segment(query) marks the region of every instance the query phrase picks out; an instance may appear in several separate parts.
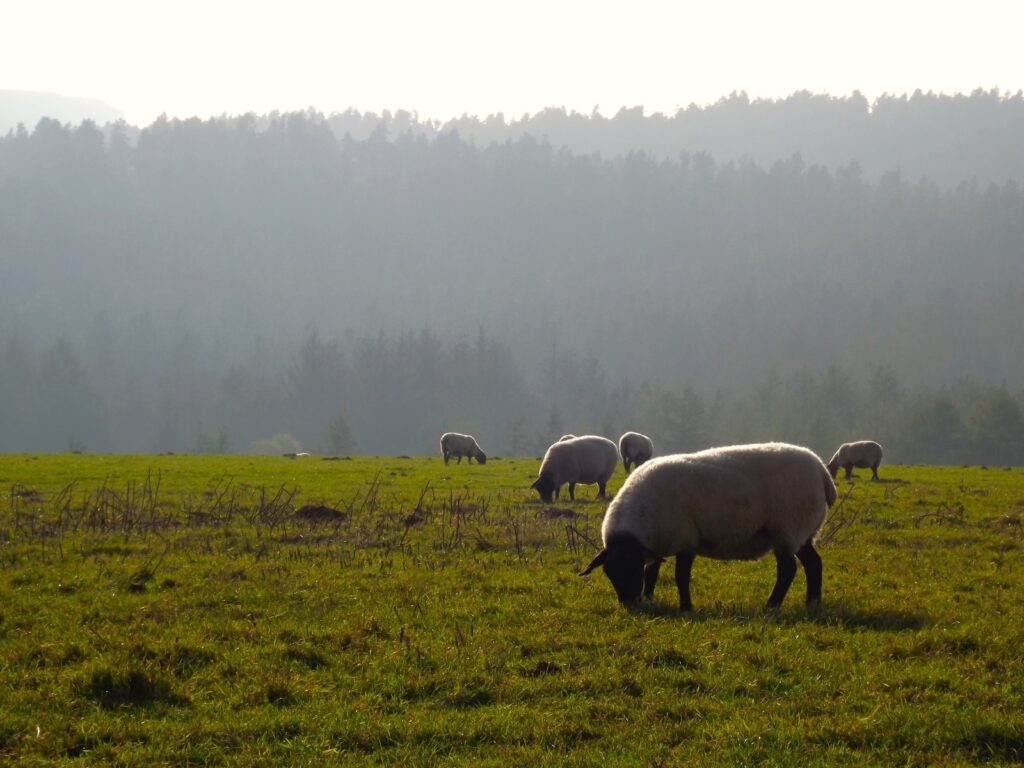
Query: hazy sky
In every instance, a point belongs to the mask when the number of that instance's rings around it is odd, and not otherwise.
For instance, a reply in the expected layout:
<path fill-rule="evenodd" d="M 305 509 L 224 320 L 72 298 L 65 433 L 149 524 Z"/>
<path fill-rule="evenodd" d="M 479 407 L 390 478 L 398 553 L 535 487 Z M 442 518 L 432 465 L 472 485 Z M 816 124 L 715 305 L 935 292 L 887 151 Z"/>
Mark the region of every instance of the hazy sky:
<path fill-rule="evenodd" d="M 147 0 L 3 0 L 0 33 L 0 89 L 33 90 L 101 99 L 124 111 L 130 123 L 146 124 L 163 111 L 174 117 L 317 107 L 321 111 L 407 109 L 441 119 L 465 113 L 519 115 L 553 105 L 612 114 L 621 106 L 644 105 L 648 111 L 671 112 L 692 102 L 707 103 L 738 89 L 755 96 L 783 96 L 800 89 L 844 95 L 858 88 L 867 96 L 920 89 L 950 92 L 996 87 L 1013 92 L 1024 87 L 1024 2 L 924 2 L 892 0 L 858 2 L 635 2 L 615 4 L 587 1 L 520 0 L 516 2 L 369 0 L 356 2 L 181 0 L 160 3 Z"/>

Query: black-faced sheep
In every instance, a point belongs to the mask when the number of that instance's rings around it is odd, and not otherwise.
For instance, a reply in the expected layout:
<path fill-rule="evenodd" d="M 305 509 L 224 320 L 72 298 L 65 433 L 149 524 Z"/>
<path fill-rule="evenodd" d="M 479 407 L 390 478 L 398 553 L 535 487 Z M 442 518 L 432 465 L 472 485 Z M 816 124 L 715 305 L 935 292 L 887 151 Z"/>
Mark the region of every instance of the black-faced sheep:
<path fill-rule="evenodd" d="M 466 456 L 470 465 L 474 458 L 481 464 L 485 464 L 487 459 L 474 437 L 469 435 L 450 432 L 442 435 L 440 439 L 440 447 L 444 462 L 447 466 L 451 457 L 457 457 L 457 463 L 461 464 L 461 458 Z"/>
<path fill-rule="evenodd" d="M 821 602 L 822 562 L 812 542 L 836 496 L 836 487 L 820 459 L 807 449 L 778 442 L 717 448 L 691 454 L 667 456 L 651 460 L 632 473 L 607 510 L 601 529 L 605 547 L 580 575 L 585 575 L 601 564 L 622 603 L 633 604 L 642 596 L 652 598 L 662 560 L 675 555 L 675 574 L 681 610 L 692 611 L 689 586 L 692 563 L 697 555 L 723 560 L 756 559 L 772 551 L 777 560 L 777 578 L 766 607 L 775 608 L 781 604 L 797 571 L 794 556 L 801 561 L 806 575 L 808 608 Z"/>
<path fill-rule="evenodd" d="M 606 438 L 592 435 L 560 440 L 549 447 L 542 462 L 537 479 L 530 487 L 537 490 L 542 500 L 549 502 L 558 497 L 561 485 L 568 483 L 570 499 L 575 500 L 575 487 L 577 483 L 598 485 L 600 498 L 605 497 L 607 483 L 614 471 L 618 461 L 618 454 L 615 444 Z"/>
<path fill-rule="evenodd" d="M 650 438 L 637 432 L 627 432 L 620 437 L 618 446 L 626 474 L 630 472 L 632 466 L 639 467 L 653 456 L 654 448 Z"/>
<path fill-rule="evenodd" d="M 833 479 L 837 476 L 839 468 L 844 468 L 846 480 L 852 478 L 852 468 L 868 468 L 872 470 L 873 480 L 879 480 L 877 470 L 882 458 L 882 446 L 876 442 L 866 440 L 842 444 L 826 465 Z"/>

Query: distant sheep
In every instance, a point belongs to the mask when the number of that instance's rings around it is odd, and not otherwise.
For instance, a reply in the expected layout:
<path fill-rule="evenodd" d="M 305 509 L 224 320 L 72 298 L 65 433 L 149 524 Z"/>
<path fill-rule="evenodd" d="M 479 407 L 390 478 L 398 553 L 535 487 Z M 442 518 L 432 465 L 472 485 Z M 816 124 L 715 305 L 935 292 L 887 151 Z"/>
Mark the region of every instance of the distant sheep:
<path fill-rule="evenodd" d="M 470 465 L 474 458 L 481 464 L 486 464 L 487 457 L 478 444 L 474 436 L 450 432 L 442 435 L 440 439 L 440 447 L 444 462 L 447 466 L 451 457 L 457 457 L 457 463 L 461 464 L 461 459 L 466 456 Z"/>
<path fill-rule="evenodd" d="M 626 474 L 630 473 L 631 465 L 639 467 L 653 456 L 654 450 L 653 444 L 650 438 L 637 432 L 627 432 L 620 437 L 618 446 Z"/>
<path fill-rule="evenodd" d="M 606 485 L 618 462 L 618 454 L 615 444 L 606 438 L 598 436 L 582 436 L 558 441 L 549 447 L 543 459 L 537 479 L 530 487 L 537 490 L 542 500 L 549 502 L 558 497 L 562 485 L 568 483 L 570 500 L 575 500 L 575 487 L 577 483 L 598 485 L 598 498 L 604 498 L 606 494 Z"/>
<path fill-rule="evenodd" d="M 576 438 L 576 435 L 571 434 L 568 434 L 561 436 L 558 441 L 558 442 L 562 442 Z"/>
<path fill-rule="evenodd" d="M 839 468 L 843 468 L 845 472 L 845 479 L 851 479 L 853 467 L 862 468 L 871 468 L 874 481 L 879 480 L 877 471 L 882 459 L 882 446 L 876 442 L 867 440 L 842 444 L 827 464 L 828 469 L 833 479 L 837 476 Z"/>
<path fill-rule="evenodd" d="M 820 459 L 807 449 L 778 442 L 717 448 L 690 454 L 667 456 L 651 460 L 631 474 L 607 510 L 601 529 L 605 547 L 580 575 L 588 574 L 601 564 L 622 603 L 633 604 L 643 596 L 651 599 L 662 560 L 675 555 L 675 577 L 682 611 L 691 611 L 690 580 L 692 564 L 697 555 L 723 560 L 756 559 L 773 551 L 777 561 L 777 578 L 766 607 L 773 608 L 780 606 L 796 573 L 795 555 L 803 565 L 807 580 L 807 607 L 815 607 L 821 599 L 822 562 L 812 543 L 828 509 L 836 500 L 836 487 Z"/>

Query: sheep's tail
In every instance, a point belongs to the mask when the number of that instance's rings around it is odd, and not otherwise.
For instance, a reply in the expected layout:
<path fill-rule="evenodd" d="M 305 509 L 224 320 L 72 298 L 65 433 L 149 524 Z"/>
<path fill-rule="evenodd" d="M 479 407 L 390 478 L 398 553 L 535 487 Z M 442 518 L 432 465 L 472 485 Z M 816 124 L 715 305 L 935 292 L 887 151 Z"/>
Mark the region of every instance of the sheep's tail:
<path fill-rule="evenodd" d="M 827 506 L 830 507 L 836 502 L 838 496 L 835 484 L 828 470 L 824 465 L 821 465 L 821 471 L 824 484 L 825 495 Z"/>

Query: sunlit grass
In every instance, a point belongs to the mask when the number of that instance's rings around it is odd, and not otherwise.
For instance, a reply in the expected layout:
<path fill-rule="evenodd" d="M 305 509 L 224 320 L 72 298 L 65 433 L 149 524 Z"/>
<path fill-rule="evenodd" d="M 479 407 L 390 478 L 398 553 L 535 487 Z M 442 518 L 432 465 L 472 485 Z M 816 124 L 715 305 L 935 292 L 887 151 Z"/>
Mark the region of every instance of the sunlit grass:
<path fill-rule="evenodd" d="M 883 483 L 839 480 L 842 525 L 824 548 L 825 605 L 821 615 L 806 616 L 800 576 L 779 615 L 766 617 L 760 608 L 774 577 L 774 562 L 722 563 L 699 559 L 694 568 L 694 616 L 679 615 L 671 579 L 663 580 L 653 604 L 631 613 L 620 608 L 604 576 L 575 576 L 592 554 L 604 506 L 584 487 L 577 505 L 542 506 L 527 490 L 538 464 L 531 458 L 445 466 L 439 458 L 354 458 L 349 461 L 236 457 L 115 457 L 73 456 L 0 456 L 0 763 L 111 761 L 124 764 L 209 764 L 722 765 L 951 765 L 1024 761 L 1024 612 L 1021 608 L 1024 474 L 1020 469 L 882 467 Z M 310 503 L 338 510 L 339 516 L 299 518 L 294 511 Z"/>

